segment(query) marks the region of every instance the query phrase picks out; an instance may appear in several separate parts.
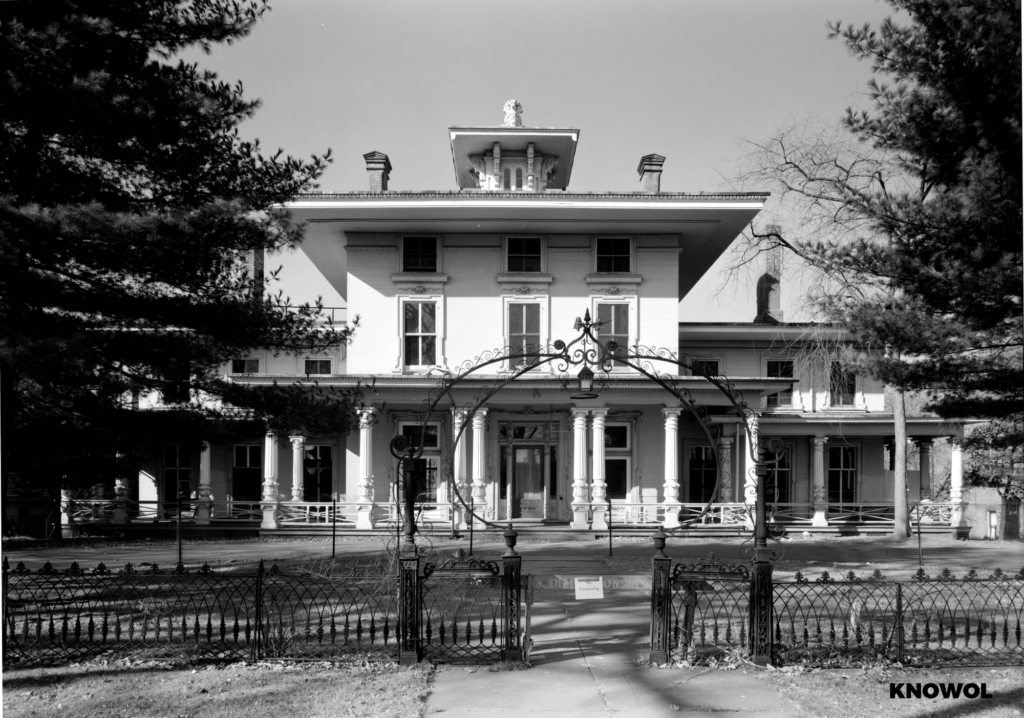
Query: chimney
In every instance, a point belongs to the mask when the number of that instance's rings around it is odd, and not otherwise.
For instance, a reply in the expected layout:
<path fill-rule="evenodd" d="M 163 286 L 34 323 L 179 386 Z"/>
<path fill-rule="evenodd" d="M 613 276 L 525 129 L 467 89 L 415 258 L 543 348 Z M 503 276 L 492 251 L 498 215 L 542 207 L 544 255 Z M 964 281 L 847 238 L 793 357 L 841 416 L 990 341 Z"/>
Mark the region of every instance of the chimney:
<path fill-rule="evenodd" d="M 246 260 L 246 272 L 251 283 L 250 297 L 254 302 L 258 304 L 262 303 L 263 299 L 265 272 L 264 264 L 265 260 L 265 255 L 264 248 L 260 247 L 249 251 Z"/>
<path fill-rule="evenodd" d="M 642 157 L 638 168 L 638 172 L 640 176 L 641 192 L 648 193 L 660 193 L 660 179 L 662 168 L 666 158 L 656 154 L 650 154 Z"/>
<path fill-rule="evenodd" d="M 392 168 L 391 164 L 387 155 L 376 151 L 371 152 L 363 155 L 369 175 L 369 192 L 383 192 L 388 190 L 388 184 L 389 174 Z"/>
<path fill-rule="evenodd" d="M 754 319 L 754 323 L 778 324 L 783 322 L 783 313 L 781 309 L 781 276 L 784 247 L 776 242 L 766 253 L 766 264 L 765 271 L 759 279 L 756 286 L 757 313 Z M 780 229 L 774 225 L 769 225 L 766 230 L 770 233 L 781 234 Z"/>

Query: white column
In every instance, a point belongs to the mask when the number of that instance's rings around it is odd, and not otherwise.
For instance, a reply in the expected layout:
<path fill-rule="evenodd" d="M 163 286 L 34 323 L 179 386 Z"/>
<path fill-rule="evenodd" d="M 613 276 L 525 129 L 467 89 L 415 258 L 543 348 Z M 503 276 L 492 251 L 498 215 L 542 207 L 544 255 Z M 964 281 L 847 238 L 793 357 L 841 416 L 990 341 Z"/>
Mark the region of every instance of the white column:
<path fill-rule="evenodd" d="M 62 538 L 74 538 L 74 533 L 73 518 L 74 508 L 71 489 L 61 489 L 60 494 L 60 511 Z"/>
<path fill-rule="evenodd" d="M 262 489 L 262 506 L 263 517 L 261 528 L 274 529 L 278 527 L 277 518 L 278 496 L 278 447 L 276 434 L 268 432 L 265 438 L 264 467 L 264 479 Z"/>
<path fill-rule="evenodd" d="M 681 505 L 679 497 L 679 457 L 678 436 L 679 418 L 682 408 L 664 408 L 662 412 L 664 419 L 664 473 L 663 496 L 664 515 L 663 524 L 665 528 L 677 528 L 680 524 L 678 516 Z"/>
<path fill-rule="evenodd" d="M 292 502 L 300 502 L 304 500 L 304 448 L 305 436 L 290 436 L 289 440 L 291 444 L 292 452 L 292 475 L 291 498 Z"/>
<path fill-rule="evenodd" d="M 128 524 L 127 509 L 127 502 L 129 492 L 125 478 L 115 478 L 114 495 L 114 508 L 113 523 L 118 524 Z"/>
<path fill-rule="evenodd" d="M 931 462 L 932 438 L 923 438 L 917 440 L 919 453 L 919 471 L 920 499 L 923 501 L 933 499 L 931 483 Z"/>
<path fill-rule="evenodd" d="M 358 494 L 357 500 L 358 504 L 356 529 L 373 529 L 372 513 L 374 505 L 373 468 L 373 427 L 376 421 L 377 410 L 372 407 L 362 407 L 357 411 L 359 422 L 360 439 L 359 462 L 359 473 L 357 490 Z"/>
<path fill-rule="evenodd" d="M 734 438 L 730 436 L 721 436 L 719 440 L 719 457 L 721 464 L 721 488 L 719 500 L 723 503 L 729 503 L 733 501 L 733 480 L 731 463 Z"/>
<path fill-rule="evenodd" d="M 572 506 L 573 514 L 572 529 L 585 530 L 589 528 L 588 513 L 588 492 L 586 483 L 587 475 L 586 463 L 587 449 L 587 441 L 586 432 L 588 409 L 572 408 L 573 424 L 573 495 Z"/>
<path fill-rule="evenodd" d="M 970 527 L 966 520 L 966 509 L 968 505 L 963 496 L 963 439 L 954 437 L 950 439 L 951 453 L 950 498 L 953 505 L 951 516 L 951 525 L 954 537 L 965 539 L 969 537 Z"/>
<path fill-rule="evenodd" d="M 209 524 L 212 516 L 211 457 L 211 446 L 205 442 L 201 445 L 199 457 L 199 482 L 197 494 L 198 498 L 196 510 L 196 524 Z"/>
<path fill-rule="evenodd" d="M 467 443 L 463 427 L 466 421 L 466 410 L 453 409 L 452 427 L 453 438 L 458 437 L 454 449 L 453 481 L 457 488 L 459 495 L 468 503 L 466 476 L 466 453 Z M 462 529 L 467 529 L 468 514 L 460 504 L 452 508 L 456 513 L 457 528 Z M 456 502 L 454 494 L 450 499 Z"/>
<path fill-rule="evenodd" d="M 486 516 L 488 508 L 493 509 L 493 516 L 497 515 L 497 505 L 488 507 L 487 502 L 485 478 L 486 466 L 486 426 L 488 410 L 484 408 L 476 411 L 472 418 L 473 440 L 472 473 L 472 492 L 474 512 L 479 516 Z M 484 525 L 478 521 L 477 526 Z"/>
<path fill-rule="evenodd" d="M 607 489 L 605 481 L 605 423 L 608 412 L 607 408 L 592 409 L 592 479 L 591 508 L 593 520 L 591 526 L 591 530 L 607 530 Z"/>
<path fill-rule="evenodd" d="M 813 482 L 812 497 L 814 508 L 814 515 L 812 521 L 812 526 L 821 527 L 828 526 L 827 508 L 825 482 L 825 475 L 824 448 L 827 441 L 826 437 L 812 437 L 813 455 Z"/>

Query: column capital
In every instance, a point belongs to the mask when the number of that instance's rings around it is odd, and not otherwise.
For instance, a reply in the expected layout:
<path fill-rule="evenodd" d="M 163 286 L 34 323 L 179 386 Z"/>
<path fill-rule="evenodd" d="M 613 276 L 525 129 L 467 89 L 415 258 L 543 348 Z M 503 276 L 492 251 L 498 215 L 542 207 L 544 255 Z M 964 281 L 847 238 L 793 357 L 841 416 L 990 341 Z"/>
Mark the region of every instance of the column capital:
<path fill-rule="evenodd" d="M 488 411 L 487 407 L 476 410 L 473 414 L 472 419 L 473 428 L 485 428 Z"/>
<path fill-rule="evenodd" d="M 727 448 L 732 447 L 734 440 L 734 436 L 723 436 L 725 435 L 719 437 L 719 443 L 722 447 Z"/>
<path fill-rule="evenodd" d="M 963 451 L 965 441 L 964 437 L 954 437 L 947 437 L 947 440 L 951 448 L 954 450 Z"/>
<path fill-rule="evenodd" d="M 588 408 L 575 407 L 571 407 L 570 410 L 571 415 L 575 418 L 586 418 L 589 414 L 591 410 Z"/>
<path fill-rule="evenodd" d="M 373 407 L 359 407 L 357 410 L 357 414 L 359 418 L 359 425 L 361 429 L 372 426 L 376 418 L 377 409 Z"/>
<path fill-rule="evenodd" d="M 304 436 L 294 435 L 288 437 L 293 447 L 300 448 L 304 445 L 306 437 Z"/>
<path fill-rule="evenodd" d="M 828 441 L 828 437 L 820 437 L 814 436 L 816 437 L 811 437 L 811 441 L 816 448 L 822 448 Z"/>
<path fill-rule="evenodd" d="M 918 444 L 919 450 L 923 450 L 927 451 L 931 449 L 935 437 L 911 437 L 914 442 Z"/>
<path fill-rule="evenodd" d="M 671 416 L 678 418 L 684 410 L 682 407 L 666 407 L 661 410 L 662 415 L 667 418 Z"/>
<path fill-rule="evenodd" d="M 603 421 L 607 416 L 610 410 L 606 407 L 591 408 L 590 410 L 595 421 L 600 418 Z"/>

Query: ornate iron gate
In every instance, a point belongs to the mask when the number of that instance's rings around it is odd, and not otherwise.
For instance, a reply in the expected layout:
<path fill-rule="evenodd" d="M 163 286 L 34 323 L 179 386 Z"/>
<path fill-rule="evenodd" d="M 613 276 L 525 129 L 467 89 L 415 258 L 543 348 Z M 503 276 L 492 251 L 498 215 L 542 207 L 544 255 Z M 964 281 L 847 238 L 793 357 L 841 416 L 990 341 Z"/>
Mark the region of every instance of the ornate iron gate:
<path fill-rule="evenodd" d="M 454 663 L 483 663 L 526 659 L 521 588 L 521 558 L 510 545 L 500 562 L 469 558 L 461 548 L 453 558 L 438 563 L 426 563 L 421 573 L 419 555 L 401 558 L 401 586 L 400 664 L 409 665 L 425 660 Z"/>
<path fill-rule="evenodd" d="M 672 559 L 664 555 L 655 556 L 652 595 L 651 663 L 662 663 L 684 659 L 691 647 L 696 651 L 727 646 L 747 647 L 748 632 L 753 631 L 753 615 L 749 609 L 751 598 L 750 570 L 745 565 L 720 563 L 711 552 L 706 559 L 690 564 L 680 564 L 672 568 Z"/>

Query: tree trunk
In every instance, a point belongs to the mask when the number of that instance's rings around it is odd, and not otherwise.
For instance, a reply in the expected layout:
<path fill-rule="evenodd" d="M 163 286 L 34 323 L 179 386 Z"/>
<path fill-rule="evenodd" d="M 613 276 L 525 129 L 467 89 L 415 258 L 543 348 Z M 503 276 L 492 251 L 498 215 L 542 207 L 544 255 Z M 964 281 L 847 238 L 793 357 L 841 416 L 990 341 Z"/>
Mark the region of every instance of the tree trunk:
<path fill-rule="evenodd" d="M 893 489 L 894 505 L 894 514 L 893 539 L 898 541 L 905 540 L 909 537 L 910 533 L 907 487 L 907 471 L 906 467 L 907 451 L 907 432 L 905 406 L 905 396 L 903 392 L 889 385 L 885 386 L 885 394 L 893 413 L 894 427 L 894 485 Z"/>

